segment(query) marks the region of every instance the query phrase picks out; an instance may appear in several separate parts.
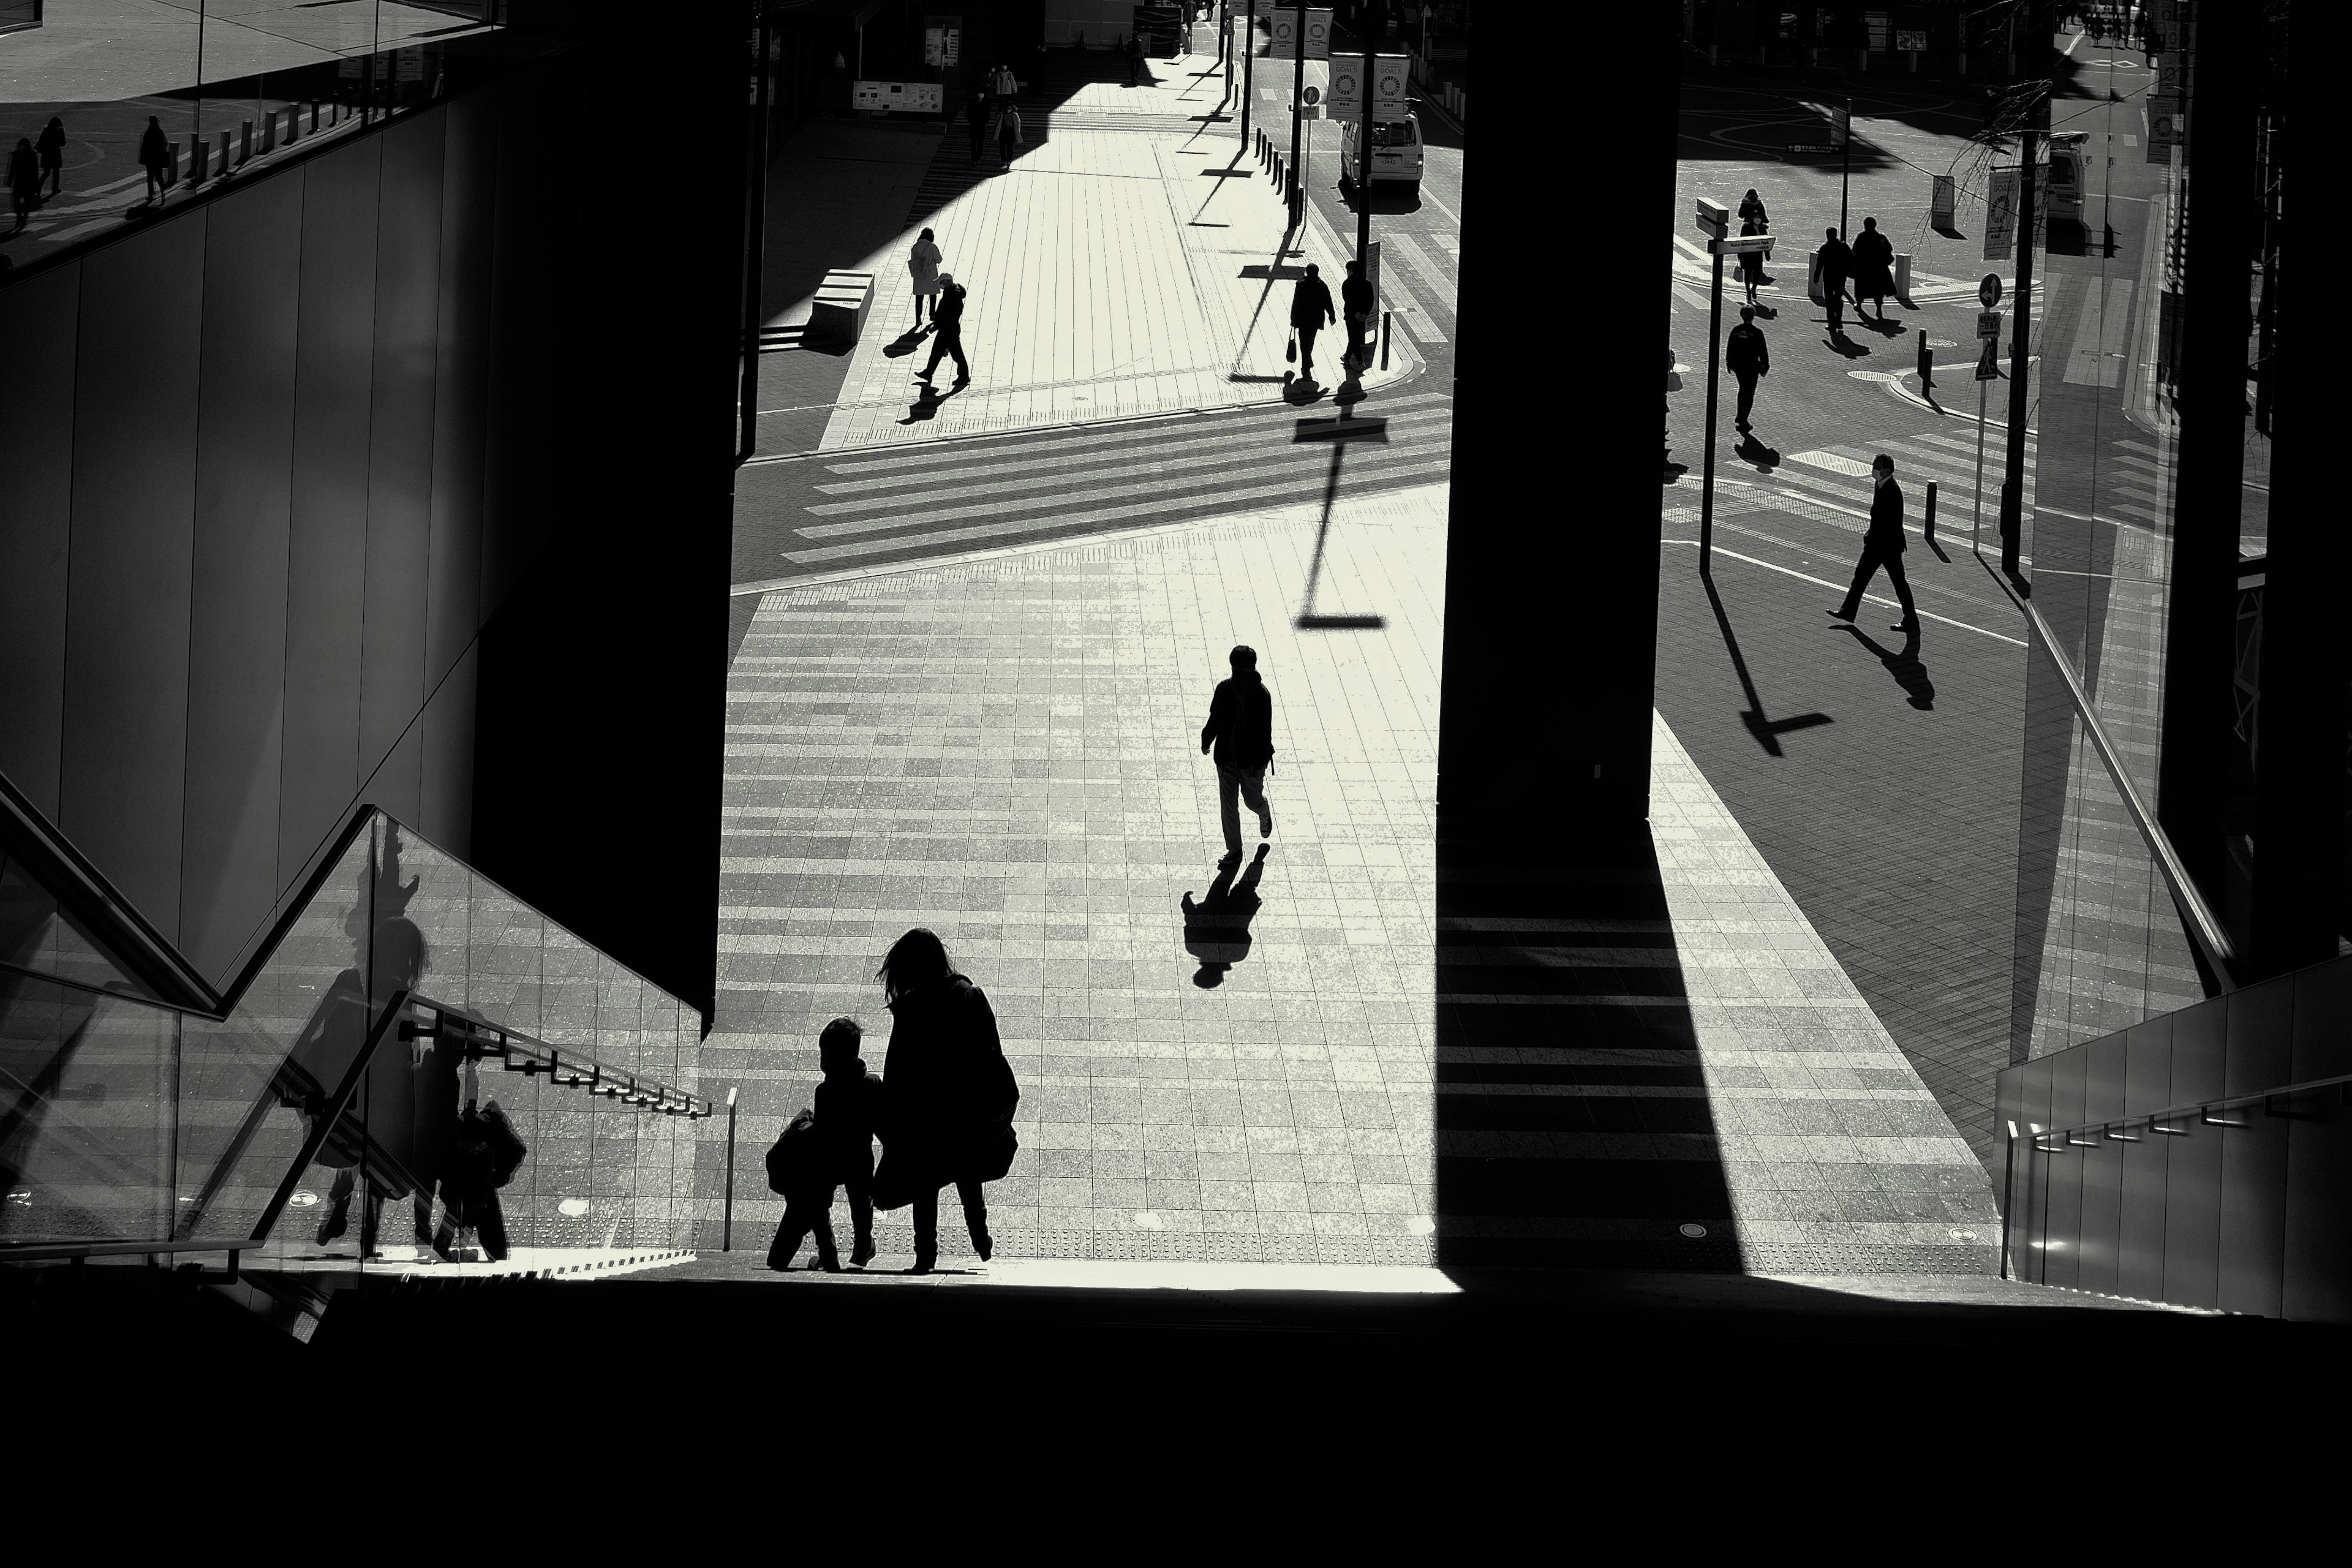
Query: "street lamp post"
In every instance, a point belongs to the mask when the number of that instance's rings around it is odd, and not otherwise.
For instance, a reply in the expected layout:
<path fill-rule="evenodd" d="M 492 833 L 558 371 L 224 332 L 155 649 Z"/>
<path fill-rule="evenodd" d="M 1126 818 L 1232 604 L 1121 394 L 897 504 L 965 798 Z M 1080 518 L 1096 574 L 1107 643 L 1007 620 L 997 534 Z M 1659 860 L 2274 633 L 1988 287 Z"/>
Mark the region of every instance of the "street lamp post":
<path fill-rule="evenodd" d="M 1246 149 L 1251 143 L 1250 118 L 1254 79 L 1255 38 L 1255 7 L 1257 0 L 1247 0 L 1245 36 L 1241 41 L 1243 66 L 1242 107 L 1240 133 L 1242 145 Z M 1229 4 L 1227 16 L 1229 28 L 1231 19 Z"/>
<path fill-rule="evenodd" d="M 1367 0 L 1361 22 L 1364 31 L 1364 49 L 1360 90 L 1359 158 L 1357 166 L 1358 258 L 1368 282 L 1370 279 L 1371 216 L 1370 206 L 1375 55 L 1378 38 L 1385 29 L 1384 0 Z"/>

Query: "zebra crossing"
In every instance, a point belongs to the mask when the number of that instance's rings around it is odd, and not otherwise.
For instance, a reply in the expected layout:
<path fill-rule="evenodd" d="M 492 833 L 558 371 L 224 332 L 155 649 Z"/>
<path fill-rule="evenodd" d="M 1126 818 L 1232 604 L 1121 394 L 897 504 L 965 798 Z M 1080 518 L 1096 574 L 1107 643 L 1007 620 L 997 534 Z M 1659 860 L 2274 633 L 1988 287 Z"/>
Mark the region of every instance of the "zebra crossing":
<path fill-rule="evenodd" d="M 784 464 L 747 466 L 739 479 L 739 503 L 749 491 L 770 490 L 765 523 L 771 561 L 803 571 L 832 570 L 894 557 L 986 549 L 1031 540 L 1158 525 L 1443 481 L 1450 472 L 1451 395 L 1421 391 L 1358 408 L 1357 418 L 1385 420 L 1377 438 L 1338 443 L 1300 437 L 1301 420 L 1328 422 L 1328 408 L 1259 412 L 1111 429 L 1093 428 L 900 450 L 853 449 Z"/>
<path fill-rule="evenodd" d="M 1910 488 L 1912 518 L 1924 517 L 1924 484 L 1937 485 L 1939 529 L 1948 533 L 1976 514 L 1978 447 L 1974 431 L 1964 429 L 1880 437 L 1870 444 L 1841 444 L 1784 456 L 1773 468 L 1770 477 L 1807 502 L 1867 516 L 1870 462 L 1881 451 L 1895 459 L 1897 479 Z M 2092 520 L 2150 531 L 2160 527 L 2165 518 L 2166 459 L 2154 441 L 2137 435 L 2113 438 L 2096 487 L 2101 507 Z M 2006 473 L 2007 431 L 1990 427 L 1984 433 L 1983 459 L 1984 514 L 1998 515 L 1998 495 Z M 2025 520 L 2033 519 L 2039 439 L 2030 433 L 2024 443 Z"/>

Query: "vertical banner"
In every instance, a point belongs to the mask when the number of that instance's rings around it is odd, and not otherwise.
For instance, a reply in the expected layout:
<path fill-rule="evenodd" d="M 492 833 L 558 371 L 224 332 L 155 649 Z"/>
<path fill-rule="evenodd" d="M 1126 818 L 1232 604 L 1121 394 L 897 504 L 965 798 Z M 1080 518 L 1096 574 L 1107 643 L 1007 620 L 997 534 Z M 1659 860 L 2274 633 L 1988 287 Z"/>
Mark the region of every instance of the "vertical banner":
<path fill-rule="evenodd" d="M 1931 177 L 1931 227 L 1944 231 L 1950 231 L 1956 227 L 1957 184 L 1954 176 L 1944 175 Z"/>
<path fill-rule="evenodd" d="M 1988 188 L 1983 259 L 2002 261 L 2011 258 L 2017 223 L 2020 170 L 2014 167 L 1992 170 Z"/>

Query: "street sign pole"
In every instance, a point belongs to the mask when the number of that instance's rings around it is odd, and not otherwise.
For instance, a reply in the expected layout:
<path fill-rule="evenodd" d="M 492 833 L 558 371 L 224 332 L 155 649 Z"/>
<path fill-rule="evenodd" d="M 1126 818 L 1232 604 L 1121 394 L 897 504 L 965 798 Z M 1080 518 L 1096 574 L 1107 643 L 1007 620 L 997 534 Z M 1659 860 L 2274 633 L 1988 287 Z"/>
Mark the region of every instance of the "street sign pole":
<path fill-rule="evenodd" d="M 1303 99 L 1305 87 L 1304 69 L 1307 58 L 1305 46 L 1307 28 L 1308 0 L 1297 0 L 1293 42 L 1295 54 L 1294 90 L 1292 98 L 1293 136 L 1291 153 L 1288 198 L 1291 204 L 1292 222 L 1297 224 L 1301 216 L 1300 198 L 1307 188 L 1301 153 L 1304 117 Z"/>
<path fill-rule="evenodd" d="M 1844 120 L 1839 138 L 1843 155 L 1840 237 L 1842 241 L 1852 244 L 1848 226 L 1848 198 L 1850 187 L 1851 162 L 1851 97 L 1846 100 Z"/>
<path fill-rule="evenodd" d="M 1376 44 L 1385 31 L 1385 0 L 1370 0 L 1360 24 L 1364 29 L 1364 52 L 1359 96 L 1359 155 L 1355 193 L 1358 209 L 1358 256 L 1369 281 L 1371 220 L 1370 199 L 1371 185 L 1373 100 Z"/>
<path fill-rule="evenodd" d="M 1972 552 L 1980 554 L 1980 533 L 1985 451 L 1985 426 L 1988 412 L 1988 383 L 1980 378 L 1978 382 L 1979 392 L 1979 437 L 1976 460 L 1974 512 L 1972 521 Z"/>
<path fill-rule="evenodd" d="M 1974 511 L 1972 521 L 1972 552 L 1980 554 L 1980 539 L 1989 380 L 1984 367 L 1994 359 L 1999 330 L 1999 316 L 1992 312 L 2002 294 L 1999 275 L 1988 272 L 1980 281 L 1979 294 L 1983 311 L 1979 321 L 1979 358 L 1976 377 L 1979 391 L 1979 437 L 1976 463 Z M 1991 338 L 1986 338 L 1984 331 L 1989 317 L 1991 324 Z"/>
<path fill-rule="evenodd" d="M 2035 232 L 2036 170 L 2040 122 L 2049 117 L 2047 33 L 2035 34 L 2029 27 L 2029 40 L 2037 38 L 2037 78 L 2045 90 L 2021 129 L 2014 315 L 2012 329 L 2009 421 L 2000 519 L 2002 573 L 2013 579 L 2018 576 L 2021 547 L 2025 428 L 2028 416 L 2032 257 Z M 2036 26 L 2047 16 L 2039 0 L 2029 0 L 2029 19 Z"/>
<path fill-rule="evenodd" d="M 1242 105 L 1240 131 L 1242 147 L 1251 146 L 1251 128 L 1250 120 L 1253 96 L 1255 44 L 1255 7 L 1257 0 L 1247 0 L 1244 38 L 1241 39 L 1243 66 Z M 1228 23 L 1230 26 L 1230 6 L 1228 6 Z"/>
<path fill-rule="evenodd" d="M 1719 390 L 1723 257 L 1719 245 L 1728 233 L 1729 211 L 1721 205 L 1702 197 L 1697 200 L 1696 224 L 1701 233 L 1707 237 L 1713 261 L 1713 284 L 1710 300 L 1710 320 L 1699 548 L 1699 568 L 1701 575 L 1711 579 L 1712 517 Z"/>

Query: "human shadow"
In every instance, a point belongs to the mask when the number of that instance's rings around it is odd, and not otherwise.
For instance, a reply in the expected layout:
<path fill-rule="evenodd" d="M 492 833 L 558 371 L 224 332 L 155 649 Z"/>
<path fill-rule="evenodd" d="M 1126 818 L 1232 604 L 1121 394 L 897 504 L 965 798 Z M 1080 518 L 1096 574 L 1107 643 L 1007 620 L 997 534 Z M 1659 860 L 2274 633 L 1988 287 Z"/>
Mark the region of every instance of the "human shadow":
<path fill-rule="evenodd" d="M 926 422 L 936 417 L 940 407 L 946 401 L 959 394 L 963 389 L 954 386 L 943 392 L 927 384 L 922 389 L 916 401 L 909 405 L 908 416 L 897 423 L 906 426 Z"/>
<path fill-rule="evenodd" d="M 1777 737 L 1784 732 L 1833 723 L 1833 717 L 1815 711 L 1775 721 L 1769 719 L 1730 621 L 1710 574 L 1701 577 L 1726 647 L 1748 706 L 1740 718 L 1768 755 L 1778 759 L 1785 755 Z"/>
<path fill-rule="evenodd" d="M 1751 434 L 1743 437 L 1734 448 L 1735 455 L 1755 467 L 1759 472 L 1772 473 L 1781 459 L 1781 453 Z"/>
<path fill-rule="evenodd" d="M 1879 316 L 1866 315 L 1857 311 L 1854 318 L 1857 324 L 1869 331 L 1888 338 L 1898 336 L 1909 330 L 1907 323 L 1897 321 L 1890 321 Z"/>
<path fill-rule="evenodd" d="M 1848 359 L 1869 356 L 1873 351 L 1867 346 L 1854 342 L 1842 327 L 1832 327 L 1824 341 L 1826 346 Z"/>
<path fill-rule="evenodd" d="M 1910 706 L 1924 711 L 1934 710 L 1935 688 L 1925 666 L 1917 657 L 1921 642 L 1920 624 L 1915 616 L 1905 628 L 1904 641 L 1899 648 L 1891 650 L 1851 624 L 1839 626 L 1876 657 L 1904 692 Z"/>
<path fill-rule="evenodd" d="M 933 331 L 932 323 L 918 323 L 884 347 L 885 357 L 899 358 L 910 355 Z"/>
<path fill-rule="evenodd" d="M 1237 864 L 1223 866 L 1204 897 L 1196 902 L 1189 889 L 1181 898 L 1185 949 L 1201 964 L 1192 981 L 1198 988 L 1213 989 L 1220 985 L 1232 968 L 1247 958 L 1254 942 L 1248 926 L 1263 904 L 1256 892 L 1271 847 L 1263 842 L 1244 871 Z"/>

